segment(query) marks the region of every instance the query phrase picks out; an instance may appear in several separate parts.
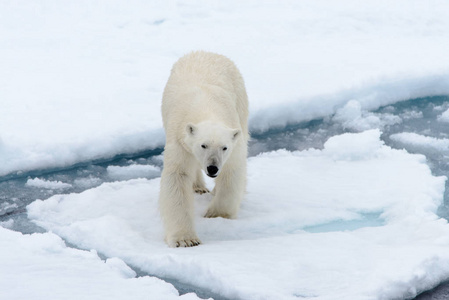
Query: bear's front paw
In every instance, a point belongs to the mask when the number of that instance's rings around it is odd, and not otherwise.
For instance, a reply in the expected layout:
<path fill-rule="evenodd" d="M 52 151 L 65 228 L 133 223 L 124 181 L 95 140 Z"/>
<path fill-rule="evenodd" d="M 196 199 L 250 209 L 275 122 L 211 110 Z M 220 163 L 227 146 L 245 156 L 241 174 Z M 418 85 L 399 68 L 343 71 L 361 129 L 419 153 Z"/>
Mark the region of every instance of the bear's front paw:
<path fill-rule="evenodd" d="M 180 247 L 191 247 L 200 245 L 201 243 L 200 239 L 195 236 L 196 237 L 191 237 L 171 238 L 167 238 L 167 240 L 166 240 L 169 247 L 175 248 Z"/>
<path fill-rule="evenodd" d="M 233 215 L 230 214 L 226 212 L 221 212 L 211 208 L 209 208 L 206 213 L 204 217 L 207 218 L 215 218 L 220 217 L 229 219 L 233 219 L 234 218 Z"/>
<path fill-rule="evenodd" d="M 208 193 L 210 192 L 206 187 L 201 185 L 196 185 L 196 183 L 193 187 L 195 193 L 202 194 Z"/>
<path fill-rule="evenodd" d="M 195 193 L 197 193 L 201 195 L 202 194 L 209 193 L 210 191 L 206 188 L 195 188 Z"/>

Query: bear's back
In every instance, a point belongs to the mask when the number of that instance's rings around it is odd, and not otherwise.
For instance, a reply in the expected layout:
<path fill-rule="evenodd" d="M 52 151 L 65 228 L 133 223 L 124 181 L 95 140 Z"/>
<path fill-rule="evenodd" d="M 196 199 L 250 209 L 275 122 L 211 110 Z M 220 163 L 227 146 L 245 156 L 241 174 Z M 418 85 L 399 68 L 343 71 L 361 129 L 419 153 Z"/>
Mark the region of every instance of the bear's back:
<path fill-rule="evenodd" d="M 231 60 L 222 55 L 203 51 L 195 51 L 182 57 L 174 64 L 171 77 L 176 81 L 180 80 L 184 84 L 194 83 L 199 84 L 208 84 L 217 85 L 226 88 L 234 78 L 236 76 L 240 76 L 239 71 Z"/>
<path fill-rule="evenodd" d="M 195 51 L 182 57 L 175 63 L 163 94 L 162 111 L 163 119 L 165 128 L 168 129 L 168 125 L 174 118 L 176 125 L 180 127 L 174 130 L 179 133 L 185 122 L 196 123 L 202 121 L 212 114 L 220 114 L 228 121 L 226 125 L 232 128 L 236 128 L 236 120 L 244 133 L 247 133 L 248 103 L 247 96 L 242 76 L 233 62 L 223 55 L 202 51 Z M 215 102 L 214 104 L 205 104 L 210 101 Z"/>

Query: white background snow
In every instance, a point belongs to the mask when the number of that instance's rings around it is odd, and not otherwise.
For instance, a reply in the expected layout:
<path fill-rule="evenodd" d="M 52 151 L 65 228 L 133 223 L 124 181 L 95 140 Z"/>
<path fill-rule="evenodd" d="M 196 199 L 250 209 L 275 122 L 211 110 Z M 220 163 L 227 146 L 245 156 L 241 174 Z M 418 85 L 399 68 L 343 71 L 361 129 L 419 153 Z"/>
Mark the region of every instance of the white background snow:
<path fill-rule="evenodd" d="M 0 176 L 42 169 L 65 167 L 97 159 L 106 159 L 122 153 L 133 153 L 163 146 L 164 140 L 160 114 L 160 98 L 172 64 L 188 51 L 200 49 L 218 52 L 231 58 L 241 70 L 247 86 L 251 106 L 250 126 L 254 133 L 291 123 L 333 116 L 351 130 L 366 132 L 331 137 L 323 149 L 291 152 L 282 150 L 249 158 L 248 193 L 238 219 L 201 219 L 209 196 L 197 197 L 197 228 L 204 245 L 189 249 L 168 249 L 163 242 L 157 207 L 158 179 L 127 179 L 157 174 L 161 171 L 155 166 L 111 166 L 108 175 L 117 182 L 107 183 L 79 194 L 59 195 L 36 201 L 28 207 L 28 216 L 50 232 L 25 235 L 10 230 L 10 221 L 0 224 L 0 299 L 103 299 L 178 298 L 178 292 L 167 282 L 148 276 L 136 278 L 131 266 L 162 277 L 172 277 L 232 299 L 295 299 L 299 297 L 322 299 L 386 299 L 411 297 L 449 278 L 449 224 L 435 214 L 443 198 L 445 178 L 432 175 L 424 157 L 389 148 L 381 142 L 379 128 L 397 121 L 394 117 L 380 118 L 367 110 L 417 97 L 449 94 L 449 4 L 443 1 L 231 1 L 4 1 L 0 2 Z M 403 143 L 430 144 L 440 150 L 447 151 L 448 141 L 405 133 L 391 137 Z M 63 193 L 66 183 L 30 178 L 27 185 Z M 443 125 L 448 121 L 448 111 L 442 111 L 439 119 Z M 62 238 L 85 251 L 67 247 Z M 79 182 L 88 187 L 92 185 L 93 178 Z M 182 298 L 195 299 L 197 295 L 189 294 Z M 109 259 L 101 260 L 97 251 Z"/>
<path fill-rule="evenodd" d="M 228 56 L 234 60 L 244 76 L 251 101 L 251 127 L 253 131 L 329 115 L 353 97 L 368 109 L 401 100 L 447 93 L 449 89 L 449 32 L 449 6 L 442 1 L 363 1 L 287 1 L 280 3 L 269 1 L 94 1 L 77 1 L 73 3 L 54 1 L 1 1 L 0 6 L 0 72 L 2 108 L 0 122 L 0 174 L 39 168 L 67 166 L 79 162 L 163 145 L 160 111 L 161 94 L 173 63 L 181 56 L 190 51 L 200 49 L 218 52 Z"/>

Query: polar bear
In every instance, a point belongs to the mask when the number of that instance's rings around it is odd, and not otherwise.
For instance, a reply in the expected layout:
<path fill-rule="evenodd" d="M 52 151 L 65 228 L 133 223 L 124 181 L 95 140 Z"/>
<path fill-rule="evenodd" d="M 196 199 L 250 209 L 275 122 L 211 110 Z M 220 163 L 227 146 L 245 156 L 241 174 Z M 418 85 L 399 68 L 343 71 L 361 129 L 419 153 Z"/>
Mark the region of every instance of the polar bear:
<path fill-rule="evenodd" d="M 162 106 L 162 115 L 166 136 L 166 143 L 164 153 L 164 166 L 161 178 L 159 201 L 160 211 L 165 231 L 165 241 L 171 247 L 189 247 L 201 244 L 194 227 L 194 193 L 208 193 L 201 169 L 210 177 L 215 178 L 215 187 L 212 192 L 213 198 L 204 217 L 235 218 L 245 192 L 246 184 L 246 167 L 248 134 L 248 101 L 243 78 L 233 62 L 224 56 L 207 52 L 199 51 L 188 54 L 177 61 L 174 65 L 163 93 Z"/>

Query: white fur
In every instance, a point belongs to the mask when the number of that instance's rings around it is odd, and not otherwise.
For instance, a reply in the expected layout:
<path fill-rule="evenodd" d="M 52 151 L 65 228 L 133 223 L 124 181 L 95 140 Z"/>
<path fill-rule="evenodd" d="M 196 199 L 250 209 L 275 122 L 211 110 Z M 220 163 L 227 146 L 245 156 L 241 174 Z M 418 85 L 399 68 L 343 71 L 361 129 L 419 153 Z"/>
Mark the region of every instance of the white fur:
<path fill-rule="evenodd" d="M 243 79 L 233 62 L 221 55 L 199 51 L 184 56 L 174 65 L 169 79 L 165 88 L 162 103 L 162 114 L 166 137 L 166 143 L 164 155 L 164 168 L 162 173 L 160 195 L 159 199 L 161 215 L 164 225 L 166 242 L 171 247 L 189 247 L 201 243 L 195 232 L 193 214 L 193 206 L 194 192 L 203 193 L 207 192 L 201 170 L 202 168 L 208 175 L 216 175 L 212 201 L 204 217 L 216 217 L 235 218 L 245 191 L 246 183 L 246 165 L 248 134 L 247 120 L 248 116 L 248 102 Z M 213 174 L 209 174 L 208 167 L 215 167 L 217 172 Z"/>

